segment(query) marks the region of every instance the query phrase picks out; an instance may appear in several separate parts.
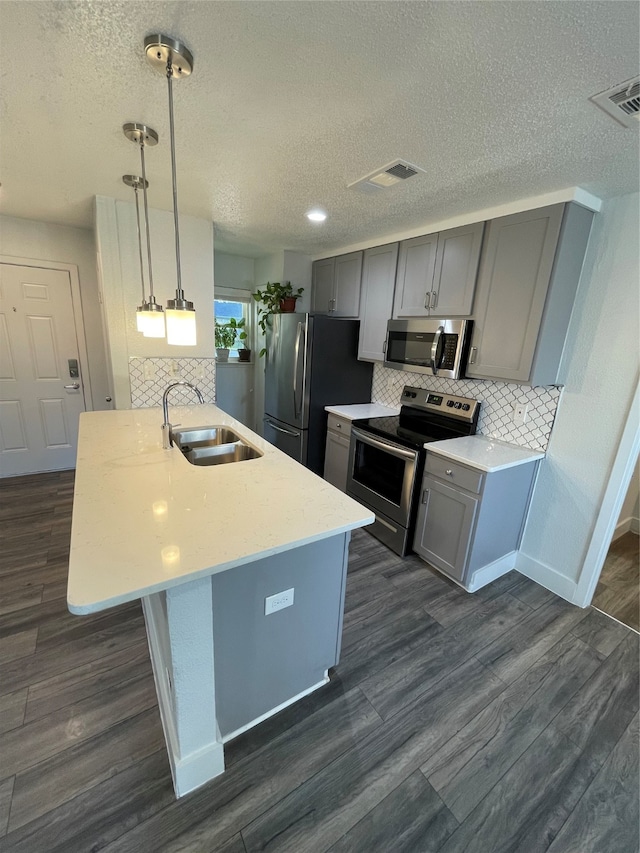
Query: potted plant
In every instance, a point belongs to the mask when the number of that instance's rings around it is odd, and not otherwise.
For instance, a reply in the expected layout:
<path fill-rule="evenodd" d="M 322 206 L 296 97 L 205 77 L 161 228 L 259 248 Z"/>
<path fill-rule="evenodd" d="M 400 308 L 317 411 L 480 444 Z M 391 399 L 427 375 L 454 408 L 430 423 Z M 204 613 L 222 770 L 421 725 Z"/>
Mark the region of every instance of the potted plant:
<path fill-rule="evenodd" d="M 230 318 L 227 326 L 235 332 L 235 337 L 234 342 L 237 341 L 242 342 L 243 346 L 238 348 L 238 355 L 239 361 L 246 362 L 250 361 L 251 350 L 244 345 L 244 341 L 246 341 L 248 336 L 245 330 L 245 319 L 244 317 L 238 320 L 234 318 Z"/>
<path fill-rule="evenodd" d="M 287 313 L 295 311 L 295 302 L 302 295 L 304 288 L 300 287 L 295 292 L 290 282 L 280 283 L 267 283 L 263 290 L 258 289 L 253 295 L 256 302 L 261 303 L 258 309 L 258 324 L 263 334 L 265 334 L 269 315 L 279 313 Z M 265 354 L 266 350 L 264 347 L 260 352 L 260 356 Z"/>
<path fill-rule="evenodd" d="M 229 324 L 222 324 L 215 320 L 215 337 L 216 357 L 218 361 L 223 362 L 228 361 L 229 354 L 229 350 L 235 342 L 236 332 Z"/>

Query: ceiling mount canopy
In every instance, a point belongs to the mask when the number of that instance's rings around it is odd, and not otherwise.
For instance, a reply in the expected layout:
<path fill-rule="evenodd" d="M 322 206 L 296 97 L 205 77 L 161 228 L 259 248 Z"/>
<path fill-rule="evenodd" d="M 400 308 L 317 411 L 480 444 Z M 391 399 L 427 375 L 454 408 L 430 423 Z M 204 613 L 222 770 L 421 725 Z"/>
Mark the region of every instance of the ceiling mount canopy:
<path fill-rule="evenodd" d="M 144 47 L 147 59 L 154 69 L 166 75 L 168 88 L 171 157 L 175 238 L 177 287 L 175 299 L 168 301 L 166 314 L 167 332 L 167 343 L 184 346 L 196 344 L 196 323 L 193 303 L 186 299 L 182 286 L 181 273 L 176 167 L 173 92 L 172 84 L 174 80 L 189 76 L 193 69 L 193 56 L 184 44 L 169 36 L 151 34 L 144 39 Z"/>
<path fill-rule="evenodd" d="M 123 132 L 126 138 L 138 145 L 140 149 L 142 177 L 127 175 L 123 176 L 123 182 L 134 189 L 135 195 L 142 286 L 143 292 L 142 304 L 136 310 L 136 328 L 146 337 L 161 338 L 165 337 L 165 329 L 164 312 L 162 306 L 156 302 L 154 294 L 147 193 L 149 183 L 146 177 L 145 150 L 146 145 L 152 147 L 158 143 L 159 139 L 157 132 L 145 124 L 133 122 L 123 124 Z M 144 290 L 144 278 L 138 195 L 139 188 L 143 191 L 149 284 L 149 300 L 145 301 Z"/>

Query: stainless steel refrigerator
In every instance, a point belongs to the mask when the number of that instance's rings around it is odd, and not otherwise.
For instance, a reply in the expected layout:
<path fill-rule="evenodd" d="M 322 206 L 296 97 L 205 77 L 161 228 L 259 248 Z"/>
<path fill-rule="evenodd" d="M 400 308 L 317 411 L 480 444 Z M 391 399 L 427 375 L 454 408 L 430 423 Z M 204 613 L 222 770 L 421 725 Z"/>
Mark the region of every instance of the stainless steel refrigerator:
<path fill-rule="evenodd" d="M 373 364 L 357 360 L 359 321 L 337 319 L 300 313 L 272 314 L 267 331 L 266 345 L 264 438 L 322 477 L 324 464 L 327 414 L 324 410 L 325 405 L 351 404 L 371 401 Z"/>

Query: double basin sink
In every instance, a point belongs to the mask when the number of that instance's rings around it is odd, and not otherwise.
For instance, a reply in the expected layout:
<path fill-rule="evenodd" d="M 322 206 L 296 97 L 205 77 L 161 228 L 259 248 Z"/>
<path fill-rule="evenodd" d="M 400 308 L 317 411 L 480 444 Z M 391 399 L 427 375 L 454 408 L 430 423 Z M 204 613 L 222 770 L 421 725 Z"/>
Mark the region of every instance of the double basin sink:
<path fill-rule="evenodd" d="M 197 466 L 209 466 L 249 460 L 261 457 L 263 454 L 247 443 L 231 428 L 221 425 L 199 427 L 171 430 L 171 438 L 173 443 L 183 454 L 190 463 Z"/>

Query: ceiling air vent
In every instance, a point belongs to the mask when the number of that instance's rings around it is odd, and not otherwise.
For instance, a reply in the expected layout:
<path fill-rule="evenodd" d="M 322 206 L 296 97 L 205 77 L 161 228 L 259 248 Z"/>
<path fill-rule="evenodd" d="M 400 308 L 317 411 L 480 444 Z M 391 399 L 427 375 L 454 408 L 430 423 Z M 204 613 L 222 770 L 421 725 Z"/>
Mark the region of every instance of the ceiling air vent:
<path fill-rule="evenodd" d="M 625 127 L 636 127 L 640 117 L 640 77 L 636 77 L 599 94 L 593 96 L 589 99 Z"/>
<path fill-rule="evenodd" d="M 391 162 L 358 180 L 348 184 L 348 188 L 356 188 L 366 192 L 377 191 L 375 190 L 386 189 L 420 173 L 425 173 L 425 170 L 406 161 L 398 159 Z"/>

